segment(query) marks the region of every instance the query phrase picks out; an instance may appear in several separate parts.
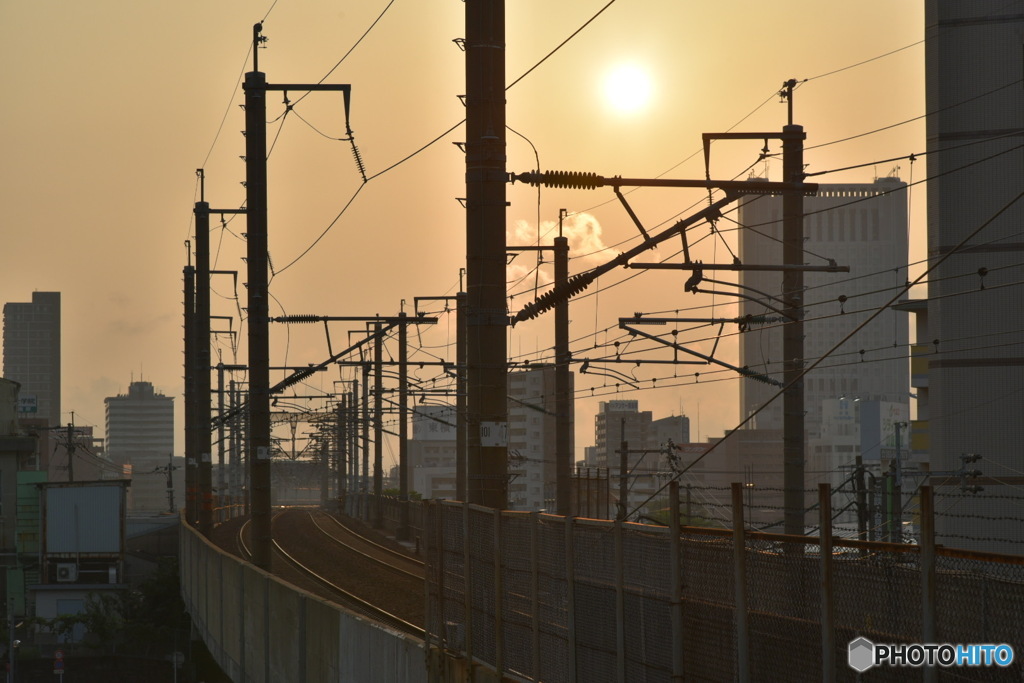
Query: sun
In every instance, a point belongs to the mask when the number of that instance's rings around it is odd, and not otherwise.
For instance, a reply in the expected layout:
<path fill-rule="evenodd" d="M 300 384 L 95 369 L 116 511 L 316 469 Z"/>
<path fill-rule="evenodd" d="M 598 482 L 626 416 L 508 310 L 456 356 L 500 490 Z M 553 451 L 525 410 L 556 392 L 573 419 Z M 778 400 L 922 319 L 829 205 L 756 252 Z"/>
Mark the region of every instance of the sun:
<path fill-rule="evenodd" d="M 651 99 L 653 90 L 651 78 L 646 70 L 636 64 L 620 64 L 609 71 L 604 80 L 604 98 L 611 108 L 620 113 L 633 113 L 646 108 Z"/>

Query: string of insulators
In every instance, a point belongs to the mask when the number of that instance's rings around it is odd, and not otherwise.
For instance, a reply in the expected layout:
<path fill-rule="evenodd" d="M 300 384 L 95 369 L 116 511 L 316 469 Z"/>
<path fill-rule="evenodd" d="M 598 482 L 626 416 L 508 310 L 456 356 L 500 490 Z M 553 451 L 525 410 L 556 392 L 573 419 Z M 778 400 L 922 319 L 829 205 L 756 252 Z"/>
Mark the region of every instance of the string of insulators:
<path fill-rule="evenodd" d="M 293 375 L 285 379 L 274 387 L 273 387 L 272 391 L 280 391 L 306 379 L 315 373 L 319 369 L 315 366 L 298 371 Z"/>
<path fill-rule="evenodd" d="M 350 142 L 355 163 L 364 183 L 367 182 L 367 177 L 364 163 L 354 140 L 354 135 L 350 130 L 348 138 Z"/>
<path fill-rule="evenodd" d="M 605 182 L 604 177 L 593 173 L 564 171 L 547 171 L 542 173 L 536 172 L 509 175 L 510 180 L 527 183 L 533 186 L 540 186 L 569 189 L 593 189 L 604 186 Z"/>
<path fill-rule="evenodd" d="M 295 324 L 312 323 L 320 322 L 323 319 L 319 316 L 310 314 L 301 314 L 299 315 L 290 315 L 273 318 L 275 322 L 291 323 Z"/>
<path fill-rule="evenodd" d="M 596 274 L 592 271 L 573 276 L 563 285 L 557 286 L 541 295 L 534 301 L 523 307 L 512 319 L 512 324 L 523 321 L 532 319 L 551 309 L 557 304 L 567 300 L 586 289 L 596 278 Z"/>
<path fill-rule="evenodd" d="M 783 383 L 769 377 L 760 373 L 754 372 L 745 366 L 736 370 L 741 374 L 751 379 L 767 384 L 778 387 L 784 387 Z"/>

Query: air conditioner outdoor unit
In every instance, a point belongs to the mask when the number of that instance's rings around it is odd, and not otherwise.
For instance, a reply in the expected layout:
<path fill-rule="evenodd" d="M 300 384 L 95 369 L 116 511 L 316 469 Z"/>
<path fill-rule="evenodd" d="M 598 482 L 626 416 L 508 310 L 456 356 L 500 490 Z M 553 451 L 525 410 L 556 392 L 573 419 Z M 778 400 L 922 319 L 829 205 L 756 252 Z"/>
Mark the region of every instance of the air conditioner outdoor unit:
<path fill-rule="evenodd" d="M 75 582 L 78 577 L 78 566 L 74 563 L 57 563 L 57 582 Z"/>

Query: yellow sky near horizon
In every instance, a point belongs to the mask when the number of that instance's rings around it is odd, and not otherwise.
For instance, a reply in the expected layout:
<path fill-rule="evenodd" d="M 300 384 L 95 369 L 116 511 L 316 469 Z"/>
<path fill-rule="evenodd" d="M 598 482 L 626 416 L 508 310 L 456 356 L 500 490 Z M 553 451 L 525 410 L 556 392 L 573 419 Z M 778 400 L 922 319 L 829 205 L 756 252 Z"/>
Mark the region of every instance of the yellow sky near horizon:
<path fill-rule="evenodd" d="M 206 198 L 214 208 L 236 208 L 244 202 L 244 113 L 238 106 L 253 23 L 266 17 L 260 65 L 270 83 L 313 83 L 323 78 L 388 6 L 387 0 L 357 3 L 183 0 L 174 4 L 41 1 L 1 5 L 4 108 L 0 192 L 4 215 L 0 300 L 28 302 L 34 289 L 63 292 L 63 410 L 103 431 L 103 398 L 123 391 L 139 374 L 182 403 L 182 277 L 199 166 L 206 168 Z M 803 1 L 718 3 L 670 0 L 619 0 L 508 92 L 508 171 L 521 172 L 540 167 L 633 177 L 703 177 L 702 132 L 780 130 L 787 112 L 775 94 L 787 78 L 806 79 L 795 92 L 795 121 L 805 127 L 811 147 L 892 126 L 924 115 L 924 2 L 868 0 L 854 4 Z M 464 261 L 464 160 L 454 142 L 462 140 L 461 126 L 401 165 L 388 169 L 457 124 L 463 116 L 464 54 L 452 40 L 464 35 L 463 2 L 396 0 L 327 81 L 352 84 L 351 124 L 371 181 L 362 185 L 344 136 L 340 97 L 312 94 L 285 117 L 278 93 L 269 99 L 269 226 L 275 305 L 271 314 L 391 315 L 416 297 L 455 293 Z M 603 256 L 573 254 L 572 273 L 636 243 L 638 232 L 609 191 L 536 190 L 518 183 L 508 188 L 508 230 L 520 240 L 553 229 L 561 207 L 574 213 L 568 229 L 586 231 L 588 248 L 611 247 Z M 606 276 L 572 307 L 572 336 L 577 354 L 614 337 L 617 317 L 699 307 L 702 315 L 722 315 L 721 301 L 682 292 L 683 274 L 621 271 Z M 577 458 L 593 440 L 593 418 L 599 400 L 636 399 L 659 418 L 682 410 L 691 417 L 694 439 L 718 436 L 738 422 L 738 379 L 615 394 L 602 378 L 577 376 Z M 606 0 L 507 2 L 507 83 L 515 81 L 607 4 Z M 924 152 L 924 119 L 806 152 L 808 171 L 820 171 Z M 650 230 L 708 200 L 699 191 L 644 189 L 629 195 L 631 204 Z M 321 325 L 273 329 L 274 364 L 319 363 L 328 353 Z M 643 70 L 650 80 L 649 104 L 623 112 L 605 100 L 606 75 L 625 62 Z M 536 359 L 549 356 L 551 320 L 543 319 L 510 330 L 509 354 Z M 215 216 L 212 238 L 218 268 L 244 271 L 243 218 L 221 230 Z M 732 178 L 757 160 L 759 142 L 715 145 L 712 177 Z M 896 172 L 905 180 L 924 178 L 924 167 L 899 161 L 818 177 L 819 182 L 864 182 Z M 549 265 L 535 279 L 531 256 L 519 256 L 511 270 L 514 309 L 531 300 L 534 282 L 551 278 Z M 924 258 L 924 185 L 911 192 L 911 263 Z M 436 355 L 450 341 L 455 322 L 443 321 L 414 340 Z M 229 279 L 215 280 L 214 314 L 238 316 Z M 724 243 L 708 239 L 698 249 L 705 260 L 729 258 Z M 777 180 L 782 162 L 771 160 L 751 169 Z M 358 192 L 349 207 L 309 252 L 300 257 Z M 640 377 L 672 377 L 672 370 L 636 370 Z M 736 344 L 727 338 L 719 351 L 735 362 Z M 333 371 L 315 381 L 328 391 L 339 374 Z M 347 336 L 341 326 L 331 334 L 335 350 Z M 226 341 L 220 346 L 225 362 L 235 362 Z"/>

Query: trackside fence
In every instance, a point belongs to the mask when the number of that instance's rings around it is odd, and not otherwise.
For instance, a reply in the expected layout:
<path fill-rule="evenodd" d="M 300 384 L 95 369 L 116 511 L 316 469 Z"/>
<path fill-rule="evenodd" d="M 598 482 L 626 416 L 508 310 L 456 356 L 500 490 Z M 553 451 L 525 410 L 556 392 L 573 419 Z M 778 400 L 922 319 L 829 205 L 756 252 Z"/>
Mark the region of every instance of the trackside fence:
<path fill-rule="evenodd" d="M 422 542 L 427 562 L 428 643 L 510 679 L 545 683 L 661 681 L 858 681 L 858 673 L 848 665 L 849 643 L 862 635 L 874 643 L 1011 644 L 1017 655 L 1011 667 L 912 669 L 876 666 L 869 673 L 870 680 L 1020 680 L 1024 671 L 1024 557 L 936 547 L 931 488 L 921 487 L 921 535 L 916 545 L 833 538 L 828 484 L 819 490 L 818 536 L 793 536 L 752 531 L 744 523 L 744 486 L 732 485 L 732 529 L 679 526 L 679 488 L 672 484 L 670 526 L 565 517 L 532 512 L 498 511 L 463 503 L 431 501 L 424 504 Z"/>
<path fill-rule="evenodd" d="M 216 547 L 189 525 L 182 522 L 180 548 L 181 593 L 194 627 L 219 665 L 234 683 L 317 683 L 338 682 L 427 683 L 428 667 L 423 642 L 369 621 L 337 605 L 296 588 Z"/>

